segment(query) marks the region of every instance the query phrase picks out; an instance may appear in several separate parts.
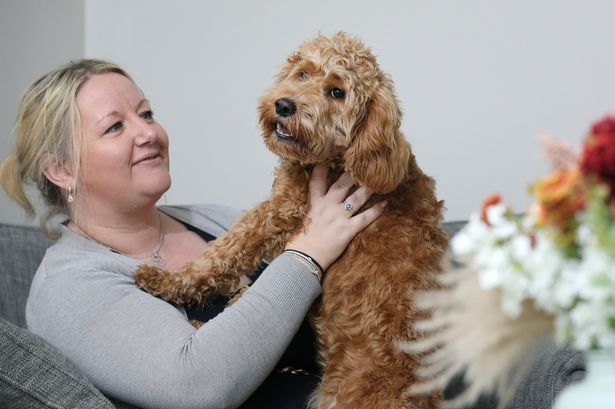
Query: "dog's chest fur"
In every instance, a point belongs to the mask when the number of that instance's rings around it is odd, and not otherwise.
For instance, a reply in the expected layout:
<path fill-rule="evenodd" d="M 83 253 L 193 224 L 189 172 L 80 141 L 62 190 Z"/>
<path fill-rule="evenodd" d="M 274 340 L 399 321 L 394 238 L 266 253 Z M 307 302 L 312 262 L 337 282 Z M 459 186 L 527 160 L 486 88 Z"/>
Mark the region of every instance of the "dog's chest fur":
<path fill-rule="evenodd" d="M 416 272 L 435 271 L 439 268 L 439 261 L 443 250 L 446 246 L 447 237 L 445 231 L 434 229 L 441 217 L 442 203 L 437 200 L 433 189 L 425 189 L 434 185 L 433 179 L 420 172 L 412 156 L 408 164 L 412 176 L 405 179 L 395 191 L 385 195 L 375 193 L 359 212 L 385 199 L 389 202 L 383 215 L 356 236 L 336 262 L 329 267 L 323 283 L 323 298 L 329 299 L 331 294 L 342 294 L 345 302 L 354 300 L 359 304 L 367 292 L 383 292 L 376 298 L 395 295 L 401 297 L 406 295 L 397 293 L 412 288 L 424 288 L 433 284 L 424 274 L 416 277 Z M 278 167 L 274 189 L 283 201 L 292 203 L 297 212 L 295 221 L 290 229 L 296 233 L 302 228 L 307 213 L 309 200 L 308 181 L 311 167 L 282 159 Z M 343 171 L 343 164 L 335 164 L 328 174 L 329 185 L 335 182 Z M 375 284 L 380 282 L 385 284 L 382 288 Z M 288 186 L 293 187 L 289 191 L 283 192 Z"/>

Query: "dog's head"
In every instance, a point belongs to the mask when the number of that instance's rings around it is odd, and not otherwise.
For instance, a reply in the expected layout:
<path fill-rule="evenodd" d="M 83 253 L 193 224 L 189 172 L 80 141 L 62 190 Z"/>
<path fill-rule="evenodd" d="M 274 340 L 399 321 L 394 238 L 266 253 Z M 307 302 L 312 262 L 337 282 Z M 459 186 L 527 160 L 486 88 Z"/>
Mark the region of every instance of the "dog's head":
<path fill-rule="evenodd" d="M 346 170 L 351 172 L 356 182 L 377 192 L 386 193 L 394 190 L 405 177 L 410 148 L 400 131 L 401 111 L 394 93 L 392 80 L 381 71 L 371 51 L 358 39 L 341 32 L 330 38 L 320 35 L 300 47 L 298 51 L 290 56 L 277 77 L 275 86 L 261 98 L 259 106 L 261 125 L 266 145 L 271 151 L 284 158 L 306 164 L 341 162 Z"/>

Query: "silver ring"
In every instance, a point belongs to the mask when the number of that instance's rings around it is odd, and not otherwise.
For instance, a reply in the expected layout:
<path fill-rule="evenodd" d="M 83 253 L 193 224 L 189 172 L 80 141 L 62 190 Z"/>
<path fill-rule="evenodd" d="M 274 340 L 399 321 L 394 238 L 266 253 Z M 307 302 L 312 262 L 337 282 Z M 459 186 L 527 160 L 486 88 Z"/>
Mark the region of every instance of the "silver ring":
<path fill-rule="evenodd" d="M 344 210 L 348 211 L 348 212 L 352 211 L 353 207 L 351 203 L 347 202 L 345 203 L 344 204 Z"/>

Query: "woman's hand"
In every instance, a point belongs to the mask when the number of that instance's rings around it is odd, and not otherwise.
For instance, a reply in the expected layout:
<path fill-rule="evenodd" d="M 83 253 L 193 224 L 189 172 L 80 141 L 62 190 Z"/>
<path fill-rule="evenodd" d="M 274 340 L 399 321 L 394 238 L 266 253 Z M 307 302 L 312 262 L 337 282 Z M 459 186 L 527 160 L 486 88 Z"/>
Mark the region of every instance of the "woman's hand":
<path fill-rule="evenodd" d="M 327 190 L 327 182 L 328 168 L 323 165 L 315 165 L 309 182 L 310 206 L 304 230 L 287 243 L 286 249 L 294 249 L 308 254 L 313 258 L 326 270 L 341 254 L 356 235 L 380 216 L 385 209 L 386 201 L 378 203 L 360 213 L 356 213 L 367 201 L 372 193 L 368 188 L 360 187 L 348 196 L 348 192 L 355 184 L 348 172 L 343 173 Z"/>

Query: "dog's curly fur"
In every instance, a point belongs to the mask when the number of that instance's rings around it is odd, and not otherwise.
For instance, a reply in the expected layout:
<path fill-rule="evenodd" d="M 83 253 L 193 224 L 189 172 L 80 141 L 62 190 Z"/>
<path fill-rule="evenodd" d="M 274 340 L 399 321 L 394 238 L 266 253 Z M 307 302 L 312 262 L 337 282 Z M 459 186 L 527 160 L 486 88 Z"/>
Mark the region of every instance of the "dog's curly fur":
<path fill-rule="evenodd" d="M 411 301 L 413 293 L 436 285 L 433 274 L 439 270 L 439 262 L 447 245 L 447 235 L 440 226 L 443 204 L 436 198 L 434 181 L 420 170 L 408 144 L 400 130 L 401 113 L 390 78 L 381 71 L 371 51 L 357 38 L 341 32 L 329 38 L 321 35 L 303 44 L 281 69 L 275 85 L 260 101 L 260 121 L 266 146 L 281 157 L 270 198 L 244 214 L 228 232 L 214 241 L 200 258 L 174 273 L 143 267 L 135 273 L 136 283 L 151 293 L 180 304 L 201 304 L 214 294 L 233 292 L 242 274 L 253 271 L 261 260 L 274 258 L 282 252 L 286 242 L 302 228 L 308 208 L 308 180 L 313 163 L 329 164 L 331 182 L 344 170 L 350 172 L 356 182 L 377 192 L 366 206 L 386 198 L 389 203 L 383 215 L 355 237 L 341 257 L 328 269 L 323 282 L 323 294 L 313 311 L 313 320 L 318 338 L 319 360 L 323 367 L 322 381 L 312 397 L 311 406 L 317 408 L 421 409 L 435 407 L 441 395 L 419 396 L 410 394 L 408 388 L 414 381 L 419 358 L 400 351 L 398 344 L 420 337 L 410 326 L 421 314 Z M 276 112 L 276 103 L 284 97 L 294 108 L 282 115 Z"/>

